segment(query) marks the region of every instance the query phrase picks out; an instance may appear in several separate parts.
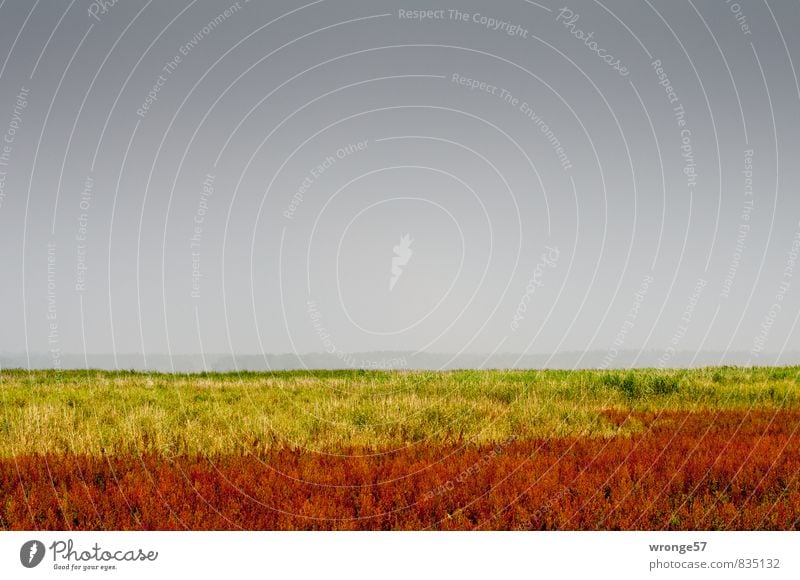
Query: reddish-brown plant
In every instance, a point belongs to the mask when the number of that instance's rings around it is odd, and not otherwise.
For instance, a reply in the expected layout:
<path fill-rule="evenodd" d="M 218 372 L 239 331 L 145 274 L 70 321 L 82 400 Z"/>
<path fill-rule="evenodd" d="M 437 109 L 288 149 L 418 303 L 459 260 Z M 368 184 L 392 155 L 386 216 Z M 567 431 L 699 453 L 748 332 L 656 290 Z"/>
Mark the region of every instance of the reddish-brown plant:
<path fill-rule="evenodd" d="M 356 448 L 334 456 L 283 447 L 262 455 L 205 457 L 26 455 L 0 460 L 0 528 L 10 529 L 126 530 L 131 529 L 368 529 L 501 529 L 505 530 L 696 529 L 799 529 L 800 521 L 800 412 L 717 412 L 692 413 L 638 414 L 634 418 L 646 426 L 640 433 L 610 438 L 572 438 L 510 441 L 496 446 L 424 445 L 369 455 Z M 608 418 L 619 423 L 630 419 L 627 413 L 607 413 Z"/>

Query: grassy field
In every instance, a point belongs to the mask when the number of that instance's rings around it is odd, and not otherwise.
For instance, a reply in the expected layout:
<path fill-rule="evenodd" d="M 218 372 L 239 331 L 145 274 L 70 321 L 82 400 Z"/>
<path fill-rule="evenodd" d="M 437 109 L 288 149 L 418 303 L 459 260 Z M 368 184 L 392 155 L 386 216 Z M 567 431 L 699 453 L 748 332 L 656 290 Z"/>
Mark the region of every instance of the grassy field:
<path fill-rule="evenodd" d="M 355 447 L 378 450 L 417 442 L 440 444 L 468 441 L 479 445 L 500 442 L 512 436 L 524 438 L 577 435 L 607 437 L 637 429 L 634 421 L 620 428 L 602 415 L 604 410 L 655 411 L 746 410 L 751 408 L 792 409 L 800 407 L 800 368 L 722 368 L 681 371 L 457 371 L 440 373 L 347 371 L 177 375 L 90 371 L 50 372 L 0 371 L 0 457 L 27 453 L 149 453 L 214 455 L 266 450 L 279 445 L 326 452 Z"/>
<path fill-rule="evenodd" d="M 152 373 L 0 370 L 0 529 L 579 529 L 800 529 L 800 367 L 788 368 L 605 371 L 297 372 L 173 375 Z"/>

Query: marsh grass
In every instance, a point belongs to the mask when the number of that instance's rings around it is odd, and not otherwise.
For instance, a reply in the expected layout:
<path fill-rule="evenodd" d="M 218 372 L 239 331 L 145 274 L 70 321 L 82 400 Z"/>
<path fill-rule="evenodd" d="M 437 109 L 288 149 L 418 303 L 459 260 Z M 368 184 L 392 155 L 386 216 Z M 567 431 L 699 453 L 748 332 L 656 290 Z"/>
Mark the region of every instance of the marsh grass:
<path fill-rule="evenodd" d="M 124 453 L 199 454 L 205 455 L 258 453 L 279 445 L 333 453 L 340 449 L 357 447 L 369 450 L 387 450 L 419 443 L 498 443 L 512 436 L 519 438 L 580 436 L 607 437 L 645 428 L 634 423 L 615 424 L 604 418 L 603 410 L 652 411 L 738 410 L 754 408 L 787 409 L 800 407 L 799 367 L 777 368 L 751 368 L 721 367 L 695 370 L 567 371 L 463 371 L 429 372 L 332 371 L 174 375 L 154 373 L 87 371 L 0 371 L 0 456 L 36 453 L 118 454 Z"/>

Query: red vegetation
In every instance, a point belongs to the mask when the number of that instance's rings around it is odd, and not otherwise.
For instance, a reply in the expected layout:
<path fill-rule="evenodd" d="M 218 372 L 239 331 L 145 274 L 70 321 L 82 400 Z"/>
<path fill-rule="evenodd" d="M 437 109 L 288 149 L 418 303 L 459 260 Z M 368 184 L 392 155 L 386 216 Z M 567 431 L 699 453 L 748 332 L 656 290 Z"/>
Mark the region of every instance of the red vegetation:
<path fill-rule="evenodd" d="M 370 457 L 355 449 L 350 456 L 332 456 L 282 448 L 260 456 L 186 457 L 21 456 L 0 461 L 0 528 L 100 530 L 144 529 L 555 529 L 800 529 L 800 412 L 757 412 L 637 414 L 634 419 L 646 426 L 639 434 L 608 439 L 575 438 L 509 442 L 498 446 L 415 446 Z M 608 418 L 619 423 L 628 419 L 627 414 L 609 413 Z"/>

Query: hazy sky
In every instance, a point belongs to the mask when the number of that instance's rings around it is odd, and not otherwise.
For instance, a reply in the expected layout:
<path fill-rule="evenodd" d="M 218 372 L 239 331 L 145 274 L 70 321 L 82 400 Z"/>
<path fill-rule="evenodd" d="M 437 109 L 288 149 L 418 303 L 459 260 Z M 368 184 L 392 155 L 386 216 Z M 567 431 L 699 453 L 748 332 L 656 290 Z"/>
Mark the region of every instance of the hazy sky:
<path fill-rule="evenodd" d="M 749 351 L 744 362 L 773 363 L 782 351 L 799 350 L 800 253 L 800 90 L 798 86 L 800 6 L 796 3 L 701 1 L 464 2 L 441 4 L 321 0 L 314 2 L 160 2 L 141 0 L 99 3 L 8 0 L 0 8 L 0 337 L 0 352 L 50 352 L 55 367 L 64 353 L 286 353 L 402 350 L 457 353 L 607 351 L 611 363 L 620 350 L 661 350 L 667 367 L 672 350 Z"/>

